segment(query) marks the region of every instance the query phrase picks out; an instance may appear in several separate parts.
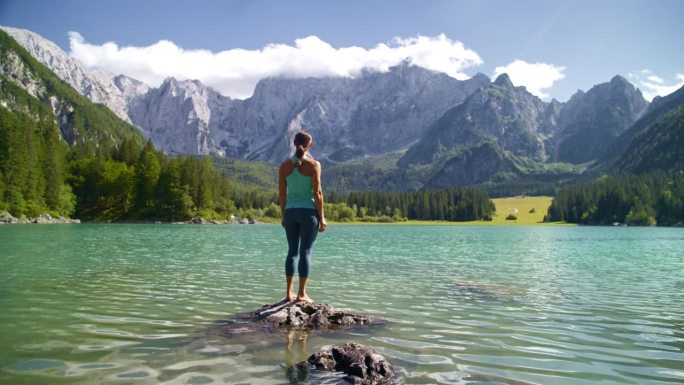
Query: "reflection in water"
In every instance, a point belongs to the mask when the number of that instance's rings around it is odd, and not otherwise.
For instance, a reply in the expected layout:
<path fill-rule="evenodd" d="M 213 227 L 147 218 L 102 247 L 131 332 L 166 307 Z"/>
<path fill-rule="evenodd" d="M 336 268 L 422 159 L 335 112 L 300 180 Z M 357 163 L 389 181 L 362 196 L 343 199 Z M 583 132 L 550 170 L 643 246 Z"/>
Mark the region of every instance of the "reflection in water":
<path fill-rule="evenodd" d="M 307 339 L 309 335 L 309 331 L 300 331 L 290 330 L 285 332 L 286 342 L 285 347 L 284 358 L 287 380 L 288 378 L 290 384 L 298 384 L 307 380 L 307 371 L 297 369 L 296 364 L 305 360 L 308 358 L 307 349 Z"/>

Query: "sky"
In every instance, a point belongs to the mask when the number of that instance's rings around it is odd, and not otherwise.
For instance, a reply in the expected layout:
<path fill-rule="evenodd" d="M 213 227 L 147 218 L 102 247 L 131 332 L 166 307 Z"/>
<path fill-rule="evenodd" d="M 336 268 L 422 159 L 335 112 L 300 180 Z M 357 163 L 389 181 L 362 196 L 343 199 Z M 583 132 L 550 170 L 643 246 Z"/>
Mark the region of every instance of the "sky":
<path fill-rule="evenodd" d="M 364 68 L 383 72 L 405 60 L 417 65 L 445 73 L 457 79 L 466 79 L 480 72 L 493 79 L 501 73 L 507 73 L 515 85 L 522 86 L 543 99 L 565 101 L 579 89 L 586 90 L 617 75 L 623 76 L 639 88 L 647 99 L 673 92 L 684 83 L 684 0 L 519 1 L 491 0 L 456 1 L 436 0 L 411 1 L 333 0 L 226 0 L 220 1 L 132 0 L 0 0 L 0 25 L 31 30 L 50 40 L 87 65 L 127 75 L 157 87 L 168 75 L 180 79 L 198 79 L 227 96 L 238 98 L 249 97 L 259 79 L 271 76 L 303 77 L 340 76 L 357 77 Z"/>

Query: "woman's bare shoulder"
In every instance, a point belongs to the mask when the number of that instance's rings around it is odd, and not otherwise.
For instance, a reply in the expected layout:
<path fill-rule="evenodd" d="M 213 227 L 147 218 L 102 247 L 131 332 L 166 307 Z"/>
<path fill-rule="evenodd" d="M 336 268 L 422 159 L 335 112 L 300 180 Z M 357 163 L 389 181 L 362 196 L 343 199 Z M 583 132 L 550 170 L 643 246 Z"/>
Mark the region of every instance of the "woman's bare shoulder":
<path fill-rule="evenodd" d="M 279 171 L 282 172 L 288 173 L 291 172 L 294 167 L 292 161 L 288 159 L 286 159 L 281 163 L 279 167 Z"/>
<path fill-rule="evenodd" d="M 302 162 L 306 164 L 313 165 L 319 163 L 317 160 L 312 157 L 308 155 L 302 158 Z"/>
<path fill-rule="evenodd" d="M 320 168 L 320 162 L 316 160 L 310 158 L 307 158 L 303 159 L 302 163 L 307 165 L 308 167 L 315 168 Z"/>

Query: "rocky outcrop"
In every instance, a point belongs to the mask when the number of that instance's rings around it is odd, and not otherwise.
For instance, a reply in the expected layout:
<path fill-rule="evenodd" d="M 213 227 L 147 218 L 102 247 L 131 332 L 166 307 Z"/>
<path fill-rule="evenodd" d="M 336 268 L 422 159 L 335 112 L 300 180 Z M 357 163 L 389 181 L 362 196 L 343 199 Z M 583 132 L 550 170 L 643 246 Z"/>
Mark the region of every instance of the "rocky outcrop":
<path fill-rule="evenodd" d="M 230 104 L 230 99 L 224 97 L 196 80 L 188 80 L 180 81 L 173 78 L 167 78 L 159 88 L 155 88 L 143 93 L 144 88 L 130 79 L 117 78 L 117 84 L 121 86 L 129 101 L 129 114 L 132 122 L 143 130 L 144 134 L 150 138 L 157 148 L 163 149 L 167 153 L 193 155 L 206 155 L 211 154 L 224 155 L 224 151 L 215 144 L 210 127 L 216 120 L 212 107 L 219 105 L 223 102 Z M 132 88 L 140 89 L 139 93 L 130 89 Z"/>
<path fill-rule="evenodd" d="M 253 321 L 280 328 L 297 329 L 321 329 L 361 325 L 368 325 L 372 322 L 372 318 L 366 315 L 360 315 L 338 310 L 328 304 L 321 304 L 305 302 L 290 303 L 288 302 L 281 302 L 273 305 L 266 305 L 251 314 Z"/>
<path fill-rule="evenodd" d="M 18 220 L 9 213 L 5 211 L 0 211 L 0 224 L 9 224 L 18 223 Z"/>
<path fill-rule="evenodd" d="M 265 334 L 276 332 L 297 330 L 306 331 L 329 331 L 359 327 L 366 327 L 383 324 L 384 320 L 365 315 L 352 313 L 336 309 L 328 304 L 309 303 L 303 302 L 294 303 L 283 300 L 277 303 L 264 306 L 253 312 L 241 314 L 227 320 L 218 321 L 212 329 L 212 334 L 228 338 L 259 338 Z"/>
<path fill-rule="evenodd" d="M 353 342 L 349 342 L 342 346 L 334 346 L 330 349 L 322 352 L 315 353 L 306 360 L 297 364 L 298 370 L 306 372 L 312 369 L 343 372 L 345 375 L 344 380 L 356 385 L 385 385 L 398 384 L 399 380 L 391 364 L 381 355 L 371 348 Z"/>
<path fill-rule="evenodd" d="M 194 224 L 215 224 L 213 225 L 220 224 L 260 224 L 257 220 L 249 218 L 244 218 L 238 219 L 233 216 L 228 220 L 217 220 L 213 219 L 209 220 L 202 217 L 196 217 L 192 218 L 186 222 L 179 222 L 177 223 Z"/>
<path fill-rule="evenodd" d="M 282 299 L 279 303 L 265 305 L 252 312 L 239 314 L 229 319 L 217 321 L 209 329 L 207 334 L 213 340 L 225 339 L 232 344 L 239 343 L 248 346 L 282 346 L 283 338 L 286 342 L 286 353 L 292 355 L 292 344 L 294 339 L 300 342 L 301 352 L 295 357 L 287 358 L 288 376 L 297 383 L 305 380 L 310 373 L 312 377 L 318 375 L 309 371 L 320 369 L 341 371 L 346 374 L 345 380 L 354 384 L 397 384 L 398 379 L 391 364 L 381 355 L 369 347 L 360 344 L 350 343 L 311 355 L 307 361 L 300 361 L 309 355 L 305 350 L 305 342 L 308 337 L 320 333 L 330 333 L 335 334 L 361 328 L 367 333 L 370 328 L 381 326 L 386 323 L 383 319 L 336 309 L 330 304 L 302 302 L 290 302 Z"/>
<path fill-rule="evenodd" d="M 30 223 L 41 224 L 76 224 L 80 223 L 80 219 L 72 219 L 61 216 L 54 218 L 49 214 L 42 214 L 34 218 L 27 218 L 26 216 L 22 216 L 19 218 L 14 217 L 9 213 L 5 211 L 0 211 L 0 224 L 26 224 Z"/>

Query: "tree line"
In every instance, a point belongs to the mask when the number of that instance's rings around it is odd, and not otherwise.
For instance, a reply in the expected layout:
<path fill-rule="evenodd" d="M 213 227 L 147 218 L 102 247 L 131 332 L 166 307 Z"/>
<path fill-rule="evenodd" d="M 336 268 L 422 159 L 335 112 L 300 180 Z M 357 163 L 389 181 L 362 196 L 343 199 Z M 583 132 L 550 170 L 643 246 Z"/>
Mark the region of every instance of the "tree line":
<path fill-rule="evenodd" d="M 485 190 L 458 187 L 436 190 L 431 190 L 411 192 L 352 192 L 340 194 L 332 193 L 328 195 L 327 200 L 331 205 L 330 209 L 338 213 L 337 216 L 341 216 L 340 220 L 351 220 L 369 217 L 420 220 L 464 221 L 481 220 L 491 220 L 495 207 Z"/>
<path fill-rule="evenodd" d="M 548 210 L 547 221 L 565 221 L 570 223 L 603 225 L 616 223 L 634 225 L 675 225 L 684 223 L 684 170 L 670 172 L 658 171 L 640 175 L 624 174 L 604 177 L 594 181 L 578 183 L 560 189 Z"/>
<path fill-rule="evenodd" d="M 70 147 L 61 139 L 60 132 L 49 112 L 32 116 L 28 114 L 0 108 L 0 210 L 6 210 L 16 216 L 36 216 L 43 213 L 76 217 L 87 220 L 105 221 L 158 219 L 167 221 L 186 220 L 193 216 L 202 216 L 206 218 L 225 218 L 231 215 L 255 216 L 255 209 L 266 208 L 278 198 L 274 191 L 262 191 L 235 183 L 215 167 L 210 158 L 175 156 L 168 156 L 156 150 L 149 141 L 145 143 L 138 137 L 127 138 L 118 144 L 107 145 L 110 141 L 101 142 L 96 146 L 93 141 L 78 142 Z"/>

